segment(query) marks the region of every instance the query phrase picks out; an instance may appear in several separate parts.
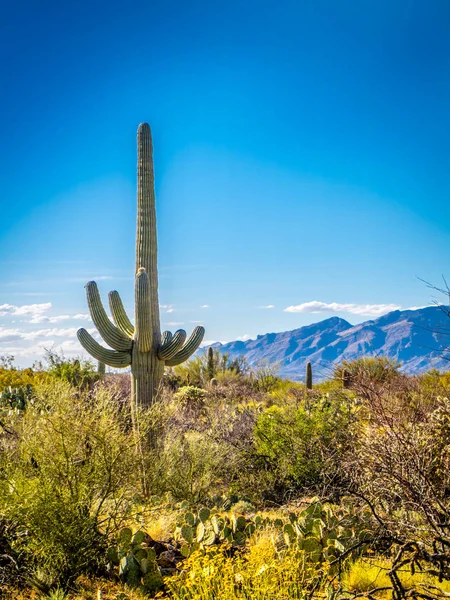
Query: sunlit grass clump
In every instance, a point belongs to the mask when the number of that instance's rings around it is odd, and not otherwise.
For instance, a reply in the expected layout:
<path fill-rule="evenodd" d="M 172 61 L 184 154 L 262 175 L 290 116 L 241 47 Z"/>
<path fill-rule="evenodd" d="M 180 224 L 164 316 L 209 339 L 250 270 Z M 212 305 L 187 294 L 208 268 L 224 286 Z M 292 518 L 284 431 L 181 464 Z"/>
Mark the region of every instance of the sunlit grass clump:
<path fill-rule="evenodd" d="M 343 577 L 342 582 L 344 590 L 346 590 L 357 593 L 365 593 L 375 590 L 379 590 L 375 596 L 381 600 L 387 600 L 392 598 L 392 584 L 388 575 L 393 563 L 380 557 L 372 559 L 362 558 L 352 564 Z M 450 581 L 439 582 L 437 577 L 433 577 L 425 573 L 417 572 L 413 575 L 408 567 L 397 571 L 401 582 L 405 589 L 412 589 L 425 591 L 428 587 L 436 595 L 442 594 L 442 598 L 447 597 L 443 594 L 450 594 Z"/>

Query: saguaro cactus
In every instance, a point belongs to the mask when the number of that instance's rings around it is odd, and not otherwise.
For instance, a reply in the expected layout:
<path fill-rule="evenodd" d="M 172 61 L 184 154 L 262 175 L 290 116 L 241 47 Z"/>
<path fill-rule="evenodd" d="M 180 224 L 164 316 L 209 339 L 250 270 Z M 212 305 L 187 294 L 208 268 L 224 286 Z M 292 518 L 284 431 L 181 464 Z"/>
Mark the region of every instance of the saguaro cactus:
<path fill-rule="evenodd" d="M 78 330 L 78 339 L 87 352 L 100 361 L 110 366 L 123 368 L 131 365 L 132 381 L 132 405 L 140 407 L 148 407 L 154 400 L 165 366 L 175 366 L 185 361 L 197 350 L 204 336 L 204 327 L 196 327 L 186 343 L 186 332 L 180 329 L 173 334 L 169 331 L 164 331 L 161 336 L 159 313 L 157 263 L 157 241 L 151 130 L 147 123 L 139 125 L 137 136 L 138 157 L 137 214 L 135 301 L 135 325 L 132 324 L 125 311 L 120 297 L 117 291 L 110 291 L 109 296 L 109 303 L 114 324 L 109 319 L 103 307 L 96 283 L 92 281 L 86 284 L 87 298 L 91 317 L 102 338 L 112 349 L 103 348 L 85 329 Z"/>
<path fill-rule="evenodd" d="M 211 346 L 208 348 L 207 357 L 207 373 L 208 377 L 210 380 L 215 377 L 215 369 L 214 352 L 212 347 Z"/>
<path fill-rule="evenodd" d="M 312 390 L 313 385 L 312 380 L 312 366 L 310 362 L 308 362 L 306 366 L 306 387 L 308 390 Z"/>

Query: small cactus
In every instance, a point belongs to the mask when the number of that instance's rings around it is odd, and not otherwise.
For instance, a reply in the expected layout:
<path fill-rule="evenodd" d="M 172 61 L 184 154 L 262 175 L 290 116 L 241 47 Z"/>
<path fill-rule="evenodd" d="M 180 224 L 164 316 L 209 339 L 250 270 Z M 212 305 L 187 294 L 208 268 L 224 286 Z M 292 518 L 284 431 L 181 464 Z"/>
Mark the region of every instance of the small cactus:
<path fill-rule="evenodd" d="M 210 381 L 214 378 L 215 374 L 214 352 L 213 348 L 211 346 L 208 348 L 207 357 L 207 375 Z"/>
<path fill-rule="evenodd" d="M 104 362 L 98 361 L 98 364 L 97 371 L 99 375 L 104 375 L 106 371 L 106 366 Z"/>
<path fill-rule="evenodd" d="M 312 390 L 313 385 L 312 372 L 312 366 L 310 362 L 308 362 L 306 366 L 306 387 L 308 390 Z"/>
<path fill-rule="evenodd" d="M 157 563 L 156 554 L 153 548 L 147 545 L 148 536 L 143 532 L 139 530 L 133 534 L 130 528 L 124 528 L 119 532 L 118 539 L 118 545 L 108 548 L 107 553 L 107 558 L 110 570 L 115 569 L 119 578 L 130 587 L 142 587 L 147 591 L 154 591 L 162 586 L 162 577 Z"/>

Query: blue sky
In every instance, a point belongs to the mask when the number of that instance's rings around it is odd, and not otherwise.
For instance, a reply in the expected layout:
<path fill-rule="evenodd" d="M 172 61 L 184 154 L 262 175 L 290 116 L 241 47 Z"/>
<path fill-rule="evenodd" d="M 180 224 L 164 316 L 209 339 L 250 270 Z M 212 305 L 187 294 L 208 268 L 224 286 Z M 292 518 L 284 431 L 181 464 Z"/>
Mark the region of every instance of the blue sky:
<path fill-rule="evenodd" d="M 201 320 L 207 329 L 206 340 L 225 340 L 290 329 L 337 314 L 355 324 L 395 307 L 423 306 L 432 302 L 432 293 L 417 277 L 440 284 L 442 275 L 450 276 L 450 36 L 450 4 L 446 1 L 331 0 L 262 2 L 258 1 L 87 2 L 69 3 L 20 0 L 0 8 L 0 121 L 0 172 L 2 215 L 0 235 L 0 354 L 15 353 L 18 364 L 30 364 L 46 347 L 61 346 L 68 355 L 82 352 L 74 335 L 80 325 L 88 326 L 84 282 L 96 278 L 104 297 L 110 289 L 118 289 L 132 313 L 135 226 L 136 130 L 139 121 L 150 122 L 154 139 L 159 242 L 160 296 L 163 328 L 192 328 Z"/>

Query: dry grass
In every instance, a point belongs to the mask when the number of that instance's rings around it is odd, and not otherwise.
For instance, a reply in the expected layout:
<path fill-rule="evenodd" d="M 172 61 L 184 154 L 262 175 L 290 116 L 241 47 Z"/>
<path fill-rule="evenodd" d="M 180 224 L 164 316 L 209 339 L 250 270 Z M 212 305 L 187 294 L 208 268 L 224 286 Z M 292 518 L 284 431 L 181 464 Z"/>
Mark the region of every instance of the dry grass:
<path fill-rule="evenodd" d="M 349 569 L 345 574 L 342 581 L 344 589 L 354 592 L 365 593 L 377 588 L 390 588 L 391 584 L 388 574 L 391 563 L 384 559 L 380 558 L 378 559 L 360 559 L 351 565 Z M 428 586 L 433 586 L 437 588 L 433 592 L 438 596 L 437 591 L 442 592 L 442 598 L 445 598 L 444 594 L 450 594 L 450 581 L 445 581 L 440 584 L 436 577 L 432 577 L 424 573 L 416 573 L 412 575 L 409 569 L 404 569 L 399 572 L 400 580 L 406 589 L 424 589 Z M 381 600 L 387 600 L 392 598 L 392 591 L 388 590 L 378 592 L 377 595 Z"/>

